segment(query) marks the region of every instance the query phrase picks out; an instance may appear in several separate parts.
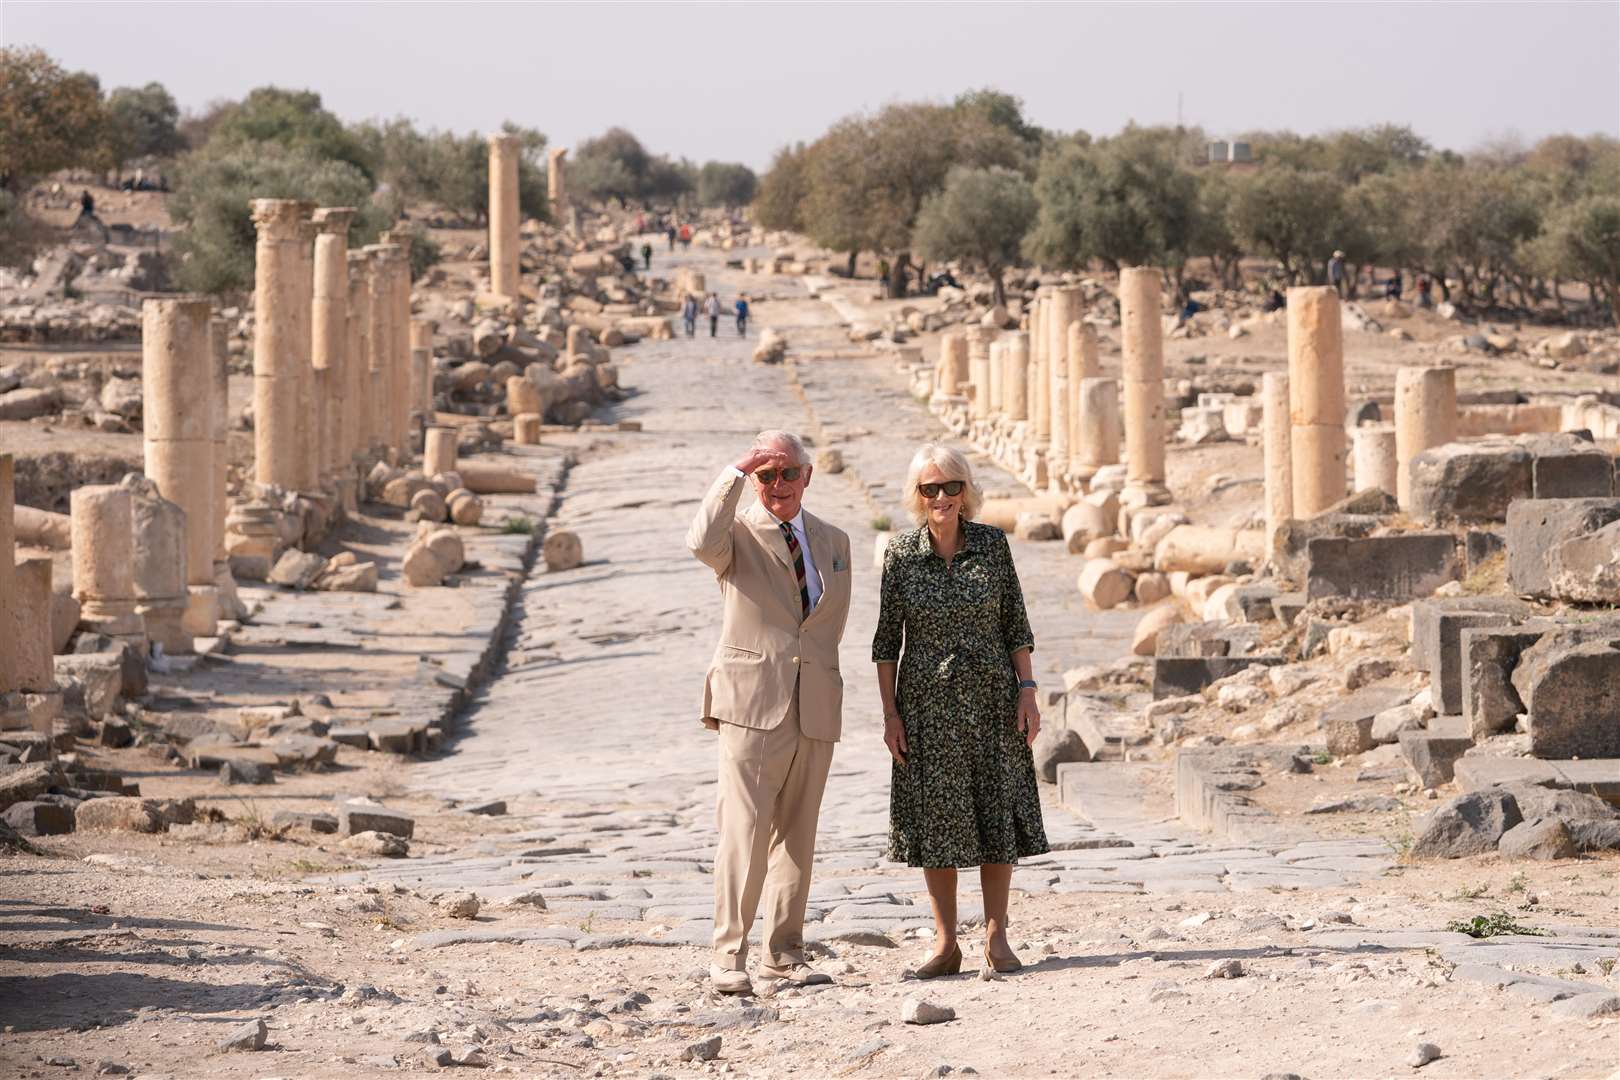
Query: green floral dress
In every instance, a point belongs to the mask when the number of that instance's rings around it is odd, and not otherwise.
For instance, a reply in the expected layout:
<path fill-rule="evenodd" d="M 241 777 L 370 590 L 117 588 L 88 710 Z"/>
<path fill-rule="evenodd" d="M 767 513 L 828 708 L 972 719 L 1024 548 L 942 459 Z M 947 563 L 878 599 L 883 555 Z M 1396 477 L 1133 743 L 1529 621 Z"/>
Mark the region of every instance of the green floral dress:
<path fill-rule="evenodd" d="M 964 867 L 1011 862 L 1048 851 L 1031 751 L 1014 724 L 1019 690 L 1011 654 L 1034 643 L 1006 535 L 994 527 L 964 521 L 964 545 L 949 568 L 933 550 L 925 527 L 893 537 L 886 548 L 881 590 L 881 608 L 872 650 L 874 663 L 898 662 L 897 703 L 908 742 L 907 764 L 893 764 L 889 858 L 925 868 Z"/>

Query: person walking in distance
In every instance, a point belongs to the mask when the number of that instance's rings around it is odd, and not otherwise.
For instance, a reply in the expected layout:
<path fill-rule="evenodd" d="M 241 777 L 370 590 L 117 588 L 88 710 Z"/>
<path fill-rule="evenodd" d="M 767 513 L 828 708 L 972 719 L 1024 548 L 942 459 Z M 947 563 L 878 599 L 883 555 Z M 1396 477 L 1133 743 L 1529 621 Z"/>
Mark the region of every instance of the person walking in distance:
<path fill-rule="evenodd" d="M 669 251 L 673 252 L 675 250 L 677 234 L 677 229 L 672 223 L 667 227 L 666 234 Z"/>
<path fill-rule="evenodd" d="M 716 293 L 711 292 L 706 299 L 704 305 L 704 313 L 709 319 L 710 333 L 711 339 L 717 336 L 718 319 L 721 313 L 721 306 Z"/>
<path fill-rule="evenodd" d="M 1343 250 L 1335 250 L 1327 265 L 1328 282 L 1342 299 L 1345 295 L 1347 284 L 1345 277 L 1345 258 Z"/>
<path fill-rule="evenodd" d="M 749 302 L 746 295 L 741 295 L 734 304 L 737 330 L 739 336 L 746 336 L 746 327 L 749 315 Z"/>
<path fill-rule="evenodd" d="M 850 542 L 847 534 L 802 508 L 813 470 L 802 439 L 774 429 L 758 434 L 749 449 L 711 484 L 686 535 L 687 549 L 717 575 L 722 606 L 720 639 L 704 680 L 700 720 L 719 735 L 719 772 L 716 809 L 715 904 L 710 984 L 721 993 L 751 993 L 747 964 L 750 930 L 757 909 L 764 911 L 762 976 L 802 986 L 831 980 L 805 963 L 803 933 L 819 810 L 834 747 L 840 736 L 843 684 L 839 669 L 839 650 L 852 596 Z M 741 496 L 751 485 L 759 502 L 739 514 Z"/>
<path fill-rule="evenodd" d="M 650 264 L 653 252 L 651 244 L 645 241 L 640 250 L 643 260 L 644 266 L 644 270 L 650 271 Z"/>
<path fill-rule="evenodd" d="M 695 336 L 695 328 L 698 311 L 698 303 L 695 294 L 688 293 L 683 302 L 681 312 L 686 337 L 691 338 Z"/>

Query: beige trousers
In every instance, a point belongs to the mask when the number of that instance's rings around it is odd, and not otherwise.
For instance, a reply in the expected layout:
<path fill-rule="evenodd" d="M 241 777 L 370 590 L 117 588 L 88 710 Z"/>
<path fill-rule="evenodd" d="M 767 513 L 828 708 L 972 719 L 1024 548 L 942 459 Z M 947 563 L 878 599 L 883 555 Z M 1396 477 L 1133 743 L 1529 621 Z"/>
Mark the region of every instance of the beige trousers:
<path fill-rule="evenodd" d="M 810 888 L 818 815 L 835 743 L 803 737 L 800 728 L 796 693 L 784 722 L 771 730 L 754 730 L 723 722 L 719 727 L 719 771 L 717 809 L 718 847 L 714 865 L 715 893 L 713 963 L 722 969 L 745 970 L 749 932 L 767 884 L 763 932 L 765 963 L 780 966 L 803 962 L 803 921 Z"/>

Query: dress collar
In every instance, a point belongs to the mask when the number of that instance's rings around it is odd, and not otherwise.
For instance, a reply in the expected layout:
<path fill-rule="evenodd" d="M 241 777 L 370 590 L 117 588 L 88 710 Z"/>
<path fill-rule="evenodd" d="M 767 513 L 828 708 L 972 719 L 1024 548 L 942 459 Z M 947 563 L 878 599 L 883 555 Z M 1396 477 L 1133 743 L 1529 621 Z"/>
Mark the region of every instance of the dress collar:
<path fill-rule="evenodd" d="M 964 537 L 963 550 L 981 553 L 989 549 L 992 535 L 1000 531 L 973 521 L 962 520 L 961 525 Z M 913 553 L 919 557 L 937 556 L 932 547 L 927 524 L 917 527 L 913 534 Z"/>

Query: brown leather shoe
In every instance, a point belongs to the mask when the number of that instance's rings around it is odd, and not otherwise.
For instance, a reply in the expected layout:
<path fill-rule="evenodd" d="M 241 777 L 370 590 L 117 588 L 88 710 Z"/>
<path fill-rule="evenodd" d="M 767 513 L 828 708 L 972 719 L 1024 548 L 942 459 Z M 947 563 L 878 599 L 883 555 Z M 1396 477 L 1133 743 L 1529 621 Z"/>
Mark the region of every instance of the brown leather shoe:
<path fill-rule="evenodd" d="M 727 969 L 711 964 L 709 974 L 712 987 L 718 992 L 728 994 L 748 994 L 752 992 L 752 986 L 747 972 L 742 970 Z"/>
<path fill-rule="evenodd" d="M 830 975 L 816 970 L 806 963 L 802 962 L 781 966 L 767 964 L 760 966 L 759 973 L 762 978 L 782 980 L 796 986 L 828 985 L 835 982 Z"/>
<path fill-rule="evenodd" d="M 915 974 L 918 979 L 929 979 L 961 973 L 962 955 L 958 944 L 953 944 L 951 952 L 935 956 L 917 968 Z"/>
<path fill-rule="evenodd" d="M 1002 974 L 1012 973 L 1020 970 L 1023 966 L 1017 955 L 1009 953 L 1008 957 L 999 960 L 992 955 L 988 939 L 985 944 L 984 954 L 986 965 L 996 972 Z"/>

